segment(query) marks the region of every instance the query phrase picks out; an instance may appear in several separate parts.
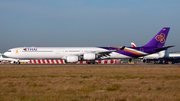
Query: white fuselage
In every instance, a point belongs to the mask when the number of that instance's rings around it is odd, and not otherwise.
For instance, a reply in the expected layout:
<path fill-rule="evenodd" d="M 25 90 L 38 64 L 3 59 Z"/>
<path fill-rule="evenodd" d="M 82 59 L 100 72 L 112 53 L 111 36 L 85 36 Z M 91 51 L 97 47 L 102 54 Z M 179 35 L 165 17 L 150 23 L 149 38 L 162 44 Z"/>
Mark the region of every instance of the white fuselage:
<path fill-rule="evenodd" d="M 107 51 L 106 49 L 95 47 L 21 47 L 19 48 L 15 48 L 11 49 L 7 52 L 4 53 L 4 55 L 5 55 L 12 58 L 21 59 L 66 59 L 67 56 L 78 56 L 88 53 L 95 53 Z M 110 53 L 109 57 L 101 57 L 104 58 L 114 58 L 112 59 L 121 58 L 130 58 L 130 57 L 125 55 L 119 54 L 115 52 L 111 52 L 113 53 Z"/>
<path fill-rule="evenodd" d="M 155 54 L 151 54 L 143 57 L 145 59 L 158 59 L 159 57 L 159 53 L 153 53 Z"/>
<path fill-rule="evenodd" d="M 148 55 L 143 57 L 145 59 L 152 59 L 165 58 L 175 58 L 180 57 L 180 53 L 169 53 L 166 49 L 165 51 L 161 51 L 161 52 Z"/>
<path fill-rule="evenodd" d="M 180 53 L 171 53 L 170 52 L 169 57 L 177 58 L 175 57 L 180 57 Z"/>

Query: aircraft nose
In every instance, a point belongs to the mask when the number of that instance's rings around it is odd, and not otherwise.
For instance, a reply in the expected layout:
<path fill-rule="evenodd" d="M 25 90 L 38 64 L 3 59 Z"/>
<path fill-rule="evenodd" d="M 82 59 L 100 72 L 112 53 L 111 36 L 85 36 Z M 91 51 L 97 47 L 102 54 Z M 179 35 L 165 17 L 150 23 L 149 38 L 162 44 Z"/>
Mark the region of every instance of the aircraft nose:
<path fill-rule="evenodd" d="M 9 52 L 4 52 L 6 53 L 2 54 L 8 57 L 9 56 Z"/>

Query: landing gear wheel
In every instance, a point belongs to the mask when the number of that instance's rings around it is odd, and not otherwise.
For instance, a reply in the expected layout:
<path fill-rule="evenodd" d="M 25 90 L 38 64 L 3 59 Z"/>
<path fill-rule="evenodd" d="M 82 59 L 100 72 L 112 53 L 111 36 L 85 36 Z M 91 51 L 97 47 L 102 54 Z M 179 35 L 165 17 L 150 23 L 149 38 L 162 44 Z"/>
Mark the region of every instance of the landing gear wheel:
<path fill-rule="evenodd" d="M 169 61 L 165 60 L 165 64 L 168 64 L 168 62 Z"/>
<path fill-rule="evenodd" d="M 157 64 L 157 61 L 154 61 L 154 64 Z"/>
<path fill-rule="evenodd" d="M 88 64 L 98 64 L 98 63 L 94 61 L 96 60 L 91 60 L 93 61 L 89 61 Z"/>
<path fill-rule="evenodd" d="M 20 63 L 21 62 L 17 62 L 18 66 Z"/>
<path fill-rule="evenodd" d="M 129 59 L 129 62 L 132 62 L 132 59 Z"/>
<path fill-rule="evenodd" d="M 143 59 L 143 63 L 146 63 L 146 59 Z"/>

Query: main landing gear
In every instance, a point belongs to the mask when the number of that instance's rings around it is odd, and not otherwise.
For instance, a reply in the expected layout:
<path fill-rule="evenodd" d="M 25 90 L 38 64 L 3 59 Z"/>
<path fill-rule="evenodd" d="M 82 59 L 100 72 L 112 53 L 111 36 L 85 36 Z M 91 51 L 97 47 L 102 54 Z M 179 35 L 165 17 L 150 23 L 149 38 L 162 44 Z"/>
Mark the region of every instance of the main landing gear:
<path fill-rule="evenodd" d="M 87 63 L 90 64 L 98 64 L 95 60 L 91 60 Z"/>

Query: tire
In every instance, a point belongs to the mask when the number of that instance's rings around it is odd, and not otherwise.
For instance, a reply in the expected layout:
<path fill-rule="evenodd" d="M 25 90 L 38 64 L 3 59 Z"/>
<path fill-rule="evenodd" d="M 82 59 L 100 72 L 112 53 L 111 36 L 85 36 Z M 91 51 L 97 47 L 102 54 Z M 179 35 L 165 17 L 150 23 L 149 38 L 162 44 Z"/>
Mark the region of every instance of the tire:
<path fill-rule="evenodd" d="M 146 59 L 143 59 L 143 63 L 146 63 Z"/>
<path fill-rule="evenodd" d="M 129 59 L 129 62 L 132 62 L 132 59 Z"/>
<path fill-rule="evenodd" d="M 18 66 L 20 63 L 21 62 L 17 62 Z"/>

